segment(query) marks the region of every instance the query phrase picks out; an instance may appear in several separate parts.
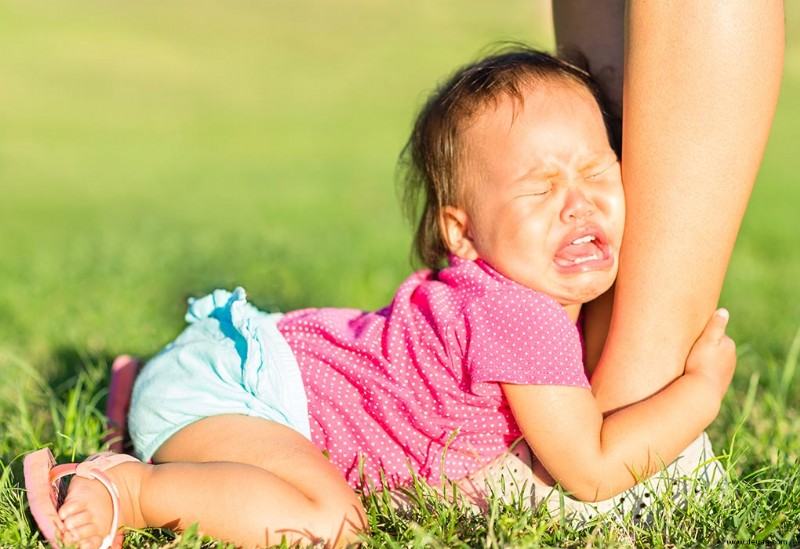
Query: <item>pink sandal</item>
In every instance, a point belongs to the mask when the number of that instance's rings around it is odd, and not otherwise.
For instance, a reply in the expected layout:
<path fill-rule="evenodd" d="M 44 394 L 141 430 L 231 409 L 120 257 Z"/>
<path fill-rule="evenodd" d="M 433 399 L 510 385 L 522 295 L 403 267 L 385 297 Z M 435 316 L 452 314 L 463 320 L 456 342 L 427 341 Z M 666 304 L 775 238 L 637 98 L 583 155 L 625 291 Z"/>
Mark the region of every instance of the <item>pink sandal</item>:
<path fill-rule="evenodd" d="M 134 382 L 140 368 L 140 362 L 135 358 L 128 355 L 120 355 L 114 361 L 111 368 L 111 373 L 106 410 L 106 415 L 108 419 L 108 435 L 104 438 L 111 451 L 119 453 L 130 453 L 130 441 L 127 429 L 127 417 L 129 410 Z"/>
<path fill-rule="evenodd" d="M 58 509 L 63 502 L 66 492 L 66 484 L 62 479 L 69 475 L 100 481 L 108 491 L 112 499 L 113 515 L 110 532 L 102 541 L 100 549 L 122 548 L 123 534 L 117 532 L 119 525 L 119 494 L 117 488 L 104 471 L 125 462 L 139 462 L 132 456 L 107 452 L 96 454 L 79 464 L 74 463 L 57 465 L 50 450 L 46 448 L 28 454 L 24 459 L 24 478 L 30 510 L 38 526 L 41 533 L 54 549 L 60 548 L 57 537 L 64 524 L 58 516 Z"/>

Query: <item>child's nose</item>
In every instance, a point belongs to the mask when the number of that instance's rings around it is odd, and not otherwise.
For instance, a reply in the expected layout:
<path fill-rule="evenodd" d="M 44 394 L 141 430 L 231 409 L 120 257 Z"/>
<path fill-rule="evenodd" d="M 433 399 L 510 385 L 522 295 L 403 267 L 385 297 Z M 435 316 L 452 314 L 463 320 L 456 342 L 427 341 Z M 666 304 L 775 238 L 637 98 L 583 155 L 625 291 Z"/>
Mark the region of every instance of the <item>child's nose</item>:
<path fill-rule="evenodd" d="M 567 189 L 565 200 L 561 215 L 562 221 L 569 222 L 587 217 L 596 211 L 593 203 L 581 189 L 575 186 L 573 186 Z"/>

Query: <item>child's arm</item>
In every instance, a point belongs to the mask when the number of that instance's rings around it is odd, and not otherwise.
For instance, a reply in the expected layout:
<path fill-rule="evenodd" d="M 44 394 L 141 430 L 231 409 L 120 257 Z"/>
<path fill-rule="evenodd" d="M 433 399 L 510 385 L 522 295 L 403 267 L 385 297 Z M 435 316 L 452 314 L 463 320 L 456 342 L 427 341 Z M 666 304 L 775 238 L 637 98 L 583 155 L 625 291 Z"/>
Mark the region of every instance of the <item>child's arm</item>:
<path fill-rule="evenodd" d="M 728 312 L 719 311 L 714 314 L 692 349 L 686 365 L 685 373 L 657 394 L 604 417 L 591 391 L 576 387 L 501 384 L 516 420 L 537 458 L 554 479 L 577 498 L 587 501 L 596 501 L 612 497 L 651 475 L 676 458 L 716 417 L 723 397 L 731 380 L 736 360 L 734 343 L 725 333 Z"/>

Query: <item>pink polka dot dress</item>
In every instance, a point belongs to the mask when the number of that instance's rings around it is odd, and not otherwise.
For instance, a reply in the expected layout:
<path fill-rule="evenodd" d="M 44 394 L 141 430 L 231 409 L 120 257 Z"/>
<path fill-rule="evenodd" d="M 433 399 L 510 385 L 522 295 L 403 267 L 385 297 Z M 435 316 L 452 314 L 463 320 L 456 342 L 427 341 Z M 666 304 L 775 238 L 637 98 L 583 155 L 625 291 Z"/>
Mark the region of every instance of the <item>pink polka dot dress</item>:
<path fill-rule="evenodd" d="M 446 477 L 453 480 L 464 477 L 507 450 L 521 435 L 498 383 L 562 385 L 590 388 L 583 367 L 580 333 L 563 308 L 552 299 L 505 278 L 482 261 L 467 261 L 452 257 L 450 266 L 435 274 L 425 270 L 412 275 L 399 288 L 390 306 L 374 312 L 346 309 L 306 309 L 285 314 L 277 325 L 297 358 L 307 395 L 312 441 L 326 452 L 352 486 L 368 490 L 407 485 L 415 475 L 436 486 Z"/>

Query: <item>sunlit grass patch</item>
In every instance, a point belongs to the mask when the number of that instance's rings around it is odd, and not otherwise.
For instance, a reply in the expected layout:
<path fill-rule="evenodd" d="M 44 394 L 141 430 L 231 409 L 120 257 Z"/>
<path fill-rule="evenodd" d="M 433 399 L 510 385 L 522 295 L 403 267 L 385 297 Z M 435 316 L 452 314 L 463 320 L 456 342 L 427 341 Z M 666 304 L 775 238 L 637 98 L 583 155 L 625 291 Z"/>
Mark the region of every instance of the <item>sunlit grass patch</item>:
<path fill-rule="evenodd" d="M 400 3 L 354 0 L 286 2 L 86 2 L 10 0 L 0 5 L 0 168 L 0 533 L 0 547 L 44 547 L 27 513 L 20 458 L 27 452 L 49 445 L 60 462 L 81 459 L 103 448 L 108 367 L 116 354 L 152 355 L 180 331 L 187 298 L 221 287 L 245 286 L 252 301 L 265 310 L 285 310 L 309 306 L 382 307 L 409 273 L 410 230 L 400 216 L 394 166 L 423 97 L 450 71 L 499 40 L 518 39 L 546 48 L 553 44 L 546 1 L 514 0 L 502 4 L 475 0 L 412 0 Z M 486 515 L 438 497 L 422 483 L 411 487 L 415 503 L 403 512 L 388 505 L 380 493 L 365 498 L 371 529 L 363 544 L 374 547 L 567 547 L 799 545 L 799 454 L 800 255 L 798 248 L 800 73 L 800 7 L 787 1 L 787 54 L 784 84 L 771 139 L 731 263 L 721 301 L 732 312 L 730 330 L 740 347 L 737 373 L 710 435 L 731 480 L 683 509 L 665 502 L 655 520 L 647 525 L 601 519 L 579 529 L 535 509 L 494 501 Z M 128 534 L 128 547 L 224 547 L 190 530 L 177 537 L 156 529 Z"/>

